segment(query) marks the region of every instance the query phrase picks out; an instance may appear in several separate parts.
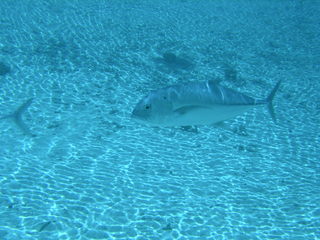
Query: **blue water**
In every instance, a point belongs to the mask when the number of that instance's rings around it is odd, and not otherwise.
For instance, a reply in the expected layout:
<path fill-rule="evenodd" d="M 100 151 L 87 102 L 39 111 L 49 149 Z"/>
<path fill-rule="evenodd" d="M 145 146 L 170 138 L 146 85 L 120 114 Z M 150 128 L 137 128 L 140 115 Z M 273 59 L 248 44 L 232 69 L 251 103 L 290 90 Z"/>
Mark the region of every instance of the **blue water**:
<path fill-rule="evenodd" d="M 19 128 L 10 117 L 0 120 L 0 239 L 7 240 L 69 240 L 106 239 L 137 240 L 223 240 L 269 239 L 308 240 L 320 239 L 320 43 L 320 2 L 313 0 L 253 1 L 249 0 L 193 1 L 163 0 L 159 1 L 131 0 L 69 0 L 0 0 L 0 117 L 10 114 L 32 98 L 32 102 L 21 115 L 27 129 Z M 274 100 L 277 123 L 273 122 L 265 107 L 261 106 L 226 122 L 221 127 L 211 126 L 176 128 L 158 128 L 136 123 L 129 117 L 138 100 L 151 90 L 183 82 L 217 80 L 223 85 L 256 98 L 265 98 L 277 81 L 283 80 Z"/>

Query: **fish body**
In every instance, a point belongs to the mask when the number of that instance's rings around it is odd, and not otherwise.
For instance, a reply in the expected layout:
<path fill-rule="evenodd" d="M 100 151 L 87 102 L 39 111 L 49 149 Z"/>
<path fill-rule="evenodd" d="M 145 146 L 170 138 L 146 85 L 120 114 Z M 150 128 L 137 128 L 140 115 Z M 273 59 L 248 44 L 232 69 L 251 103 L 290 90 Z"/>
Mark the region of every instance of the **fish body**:
<path fill-rule="evenodd" d="M 258 105 L 267 104 L 272 117 L 274 118 L 274 113 L 272 105 L 273 98 L 280 84 L 279 81 L 266 99 L 255 99 L 242 93 L 238 92 L 212 81 L 205 82 L 191 82 L 183 84 L 170 86 L 152 91 L 138 102 L 132 113 L 132 117 L 140 122 L 155 126 L 179 126 L 202 125 L 208 125 L 218 123 L 233 118 Z"/>

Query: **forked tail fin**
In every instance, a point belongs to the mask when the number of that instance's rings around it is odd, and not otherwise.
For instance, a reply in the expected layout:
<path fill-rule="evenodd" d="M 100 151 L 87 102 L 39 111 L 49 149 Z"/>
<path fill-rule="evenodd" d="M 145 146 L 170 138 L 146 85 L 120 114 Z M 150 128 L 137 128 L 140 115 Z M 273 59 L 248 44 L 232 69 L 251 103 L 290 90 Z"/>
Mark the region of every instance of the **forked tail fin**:
<path fill-rule="evenodd" d="M 276 93 L 280 85 L 281 81 L 280 79 L 275 86 L 269 94 L 266 100 L 267 105 L 268 109 L 269 112 L 274 122 L 276 122 L 276 120 L 273 104 L 273 100 Z"/>
<path fill-rule="evenodd" d="M 33 98 L 31 98 L 28 100 L 19 107 L 16 111 L 11 114 L 1 117 L 0 119 L 13 119 L 14 122 L 22 132 L 26 135 L 33 136 L 33 135 L 27 126 L 24 122 L 22 118 L 23 113 L 27 110 L 27 108 L 31 105 Z"/>

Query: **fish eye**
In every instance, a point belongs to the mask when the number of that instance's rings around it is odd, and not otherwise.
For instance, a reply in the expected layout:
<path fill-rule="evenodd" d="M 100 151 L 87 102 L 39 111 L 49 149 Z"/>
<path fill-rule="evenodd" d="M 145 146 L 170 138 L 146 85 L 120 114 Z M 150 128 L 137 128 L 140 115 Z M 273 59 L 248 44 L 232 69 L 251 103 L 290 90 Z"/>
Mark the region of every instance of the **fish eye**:
<path fill-rule="evenodd" d="M 151 108 L 151 105 L 150 104 L 146 104 L 145 107 L 146 111 L 147 110 Z"/>

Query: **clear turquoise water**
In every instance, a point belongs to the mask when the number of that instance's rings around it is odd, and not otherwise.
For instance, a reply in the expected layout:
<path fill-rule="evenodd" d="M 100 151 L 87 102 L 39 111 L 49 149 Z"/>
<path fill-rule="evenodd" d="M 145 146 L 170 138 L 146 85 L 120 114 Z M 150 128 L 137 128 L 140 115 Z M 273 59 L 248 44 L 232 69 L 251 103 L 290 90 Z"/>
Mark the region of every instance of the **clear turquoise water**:
<path fill-rule="evenodd" d="M 266 239 L 320 239 L 320 129 L 319 74 L 320 70 L 319 17 L 320 2 L 308 0 L 281 1 L 167 1 L 71 1 L 43 0 L 17 1 L 1 0 L 0 5 L 0 116 L 14 112 L 21 104 L 33 97 L 33 103 L 22 116 L 33 136 L 23 134 L 9 118 L 0 120 L 0 240 L 99 239 L 147 240 Z M 171 128 L 153 128 L 135 123 L 129 117 L 137 101 L 150 90 L 178 83 L 219 79 L 226 86 L 258 98 L 264 98 L 279 79 L 283 82 L 274 100 L 278 124 L 273 123 L 265 108 L 259 107 L 225 123 L 223 127 L 207 126 L 189 129 Z M 169 52 L 177 54 L 179 61 L 173 63 L 164 61 L 163 54 Z"/>

